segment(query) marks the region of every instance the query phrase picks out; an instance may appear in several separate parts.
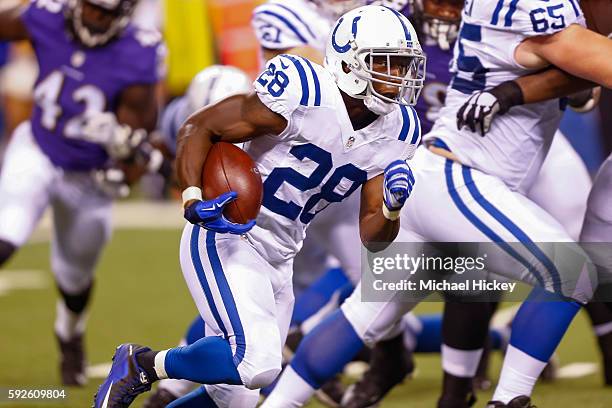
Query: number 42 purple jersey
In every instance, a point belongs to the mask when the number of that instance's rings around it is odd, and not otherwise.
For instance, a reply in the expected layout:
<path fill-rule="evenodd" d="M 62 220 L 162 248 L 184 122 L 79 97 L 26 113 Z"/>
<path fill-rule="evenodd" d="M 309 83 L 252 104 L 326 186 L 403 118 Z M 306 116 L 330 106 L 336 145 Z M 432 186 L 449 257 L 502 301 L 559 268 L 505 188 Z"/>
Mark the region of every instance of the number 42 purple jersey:
<path fill-rule="evenodd" d="M 92 48 L 85 47 L 72 37 L 67 27 L 64 15 L 64 7 L 62 2 L 43 0 L 37 0 L 32 2 L 22 15 L 22 19 L 27 29 L 38 60 L 39 72 L 34 91 L 35 106 L 31 119 L 33 135 L 42 150 L 56 166 L 72 171 L 85 171 L 102 167 L 108 158 L 103 147 L 82 139 L 82 126 L 86 115 L 107 111 L 115 112 L 122 91 L 133 85 L 157 83 L 160 74 L 161 38 L 157 32 L 145 31 L 129 25 L 117 39 L 103 46 Z"/>

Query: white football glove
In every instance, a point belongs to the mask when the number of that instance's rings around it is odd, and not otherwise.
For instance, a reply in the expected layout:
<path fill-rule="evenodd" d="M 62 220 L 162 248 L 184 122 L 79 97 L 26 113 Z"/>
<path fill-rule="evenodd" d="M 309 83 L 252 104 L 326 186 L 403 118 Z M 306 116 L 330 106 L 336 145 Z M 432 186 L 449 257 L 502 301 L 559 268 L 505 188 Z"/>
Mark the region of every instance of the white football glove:
<path fill-rule="evenodd" d="M 414 176 L 410 167 L 404 160 L 395 160 L 387 166 L 384 172 L 383 191 L 383 215 L 388 219 L 393 221 L 399 218 L 401 209 L 414 188 L 415 180 Z"/>
<path fill-rule="evenodd" d="M 493 118 L 500 112 L 501 108 L 500 104 L 496 96 L 489 92 L 485 91 L 478 91 L 471 95 L 465 103 L 461 107 L 457 113 L 457 126 L 459 130 L 467 126 L 473 132 L 478 132 L 482 137 L 489 131 Z"/>
<path fill-rule="evenodd" d="M 94 178 L 98 186 L 104 193 L 113 198 L 124 198 L 128 196 L 130 192 L 130 188 L 126 182 L 125 178 L 125 173 L 120 168 L 110 167 L 112 168 L 96 170 L 94 174 Z"/>
<path fill-rule="evenodd" d="M 86 118 L 82 128 L 83 138 L 88 141 L 103 145 L 111 158 L 115 160 L 122 160 L 128 158 L 134 151 L 146 138 L 147 132 L 142 129 L 133 130 L 130 126 L 118 123 L 115 115 L 110 112 L 102 112 L 90 116 Z"/>

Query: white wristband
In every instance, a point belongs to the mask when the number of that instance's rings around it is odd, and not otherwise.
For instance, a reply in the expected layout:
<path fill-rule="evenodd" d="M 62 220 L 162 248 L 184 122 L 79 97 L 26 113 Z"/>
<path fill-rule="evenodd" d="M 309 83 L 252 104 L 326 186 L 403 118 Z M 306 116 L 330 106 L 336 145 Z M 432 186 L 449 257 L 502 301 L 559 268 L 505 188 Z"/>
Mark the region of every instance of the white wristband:
<path fill-rule="evenodd" d="M 203 200 L 202 192 L 200 188 L 195 186 L 191 186 L 182 191 L 182 195 L 183 205 L 187 202 L 191 200 Z"/>
<path fill-rule="evenodd" d="M 389 210 L 383 202 L 382 208 L 383 216 L 387 219 L 391 221 L 396 221 L 400 216 L 400 211 L 402 210 L 397 210 L 393 211 Z"/>

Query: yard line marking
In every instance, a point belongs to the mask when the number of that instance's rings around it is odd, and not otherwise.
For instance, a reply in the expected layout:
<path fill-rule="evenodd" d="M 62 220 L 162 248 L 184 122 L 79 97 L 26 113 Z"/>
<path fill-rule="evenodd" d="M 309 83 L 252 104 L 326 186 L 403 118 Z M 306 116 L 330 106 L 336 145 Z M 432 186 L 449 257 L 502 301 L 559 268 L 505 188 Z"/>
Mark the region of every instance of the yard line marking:
<path fill-rule="evenodd" d="M 6 296 L 11 292 L 17 290 L 37 290 L 49 288 L 49 279 L 45 271 L 39 270 L 2 270 L 0 274 L 0 296 Z"/>
<path fill-rule="evenodd" d="M 584 377 L 597 373 L 599 370 L 598 364 L 593 362 L 576 362 L 565 365 L 559 368 L 556 377 L 566 379 L 572 379 Z"/>

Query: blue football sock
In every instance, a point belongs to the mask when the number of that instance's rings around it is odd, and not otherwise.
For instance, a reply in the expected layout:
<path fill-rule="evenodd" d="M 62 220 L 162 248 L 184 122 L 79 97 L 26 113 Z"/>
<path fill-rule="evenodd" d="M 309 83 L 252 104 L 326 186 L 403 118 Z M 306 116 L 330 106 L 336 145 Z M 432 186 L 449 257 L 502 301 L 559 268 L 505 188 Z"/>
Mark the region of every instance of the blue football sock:
<path fill-rule="evenodd" d="M 491 343 L 491 346 L 493 350 L 500 350 L 503 348 L 504 344 L 504 336 L 503 332 L 498 329 L 492 327 L 489 331 L 489 339 Z"/>
<path fill-rule="evenodd" d="M 205 337 L 205 325 L 203 320 L 199 314 L 192 322 L 187 331 L 185 335 L 185 339 L 188 345 L 195 343 L 198 340 Z"/>
<path fill-rule="evenodd" d="M 580 308 L 580 304 L 574 301 L 563 300 L 560 296 L 540 288 L 534 288 L 527 299 L 522 305 L 513 321 L 510 341 L 511 345 L 539 361 L 546 362 L 550 359 L 570 324 Z"/>
<path fill-rule="evenodd" d="M 216 384 L 220 383 L 231 384 L 242 384 L 239 374 L 233 360 L 232 350 L 227 340 L 216 336 L 210 336 L 201 339 L 188 346 L 182 347 L 177 347 L 169 350 L 165 357 L 165 362 L 164 366 L 169 378 L 189 380 L 203 384 Z"/>
<path fill-rule="evenodd" d="M 354 286 L 351 282 L 347 282 L 346 284 L 336 291 L 337 292 L 339 293 L 338 302 L 338 306 L 339 306 L 351 295 L 354 290 Z"/>
<path fill-rule="evenodd" d="M 442 339 L 442 314 L 433 314 L 431 315 L 423 315 L 417 316 L 422 325 L 422 330 L 416 335 L 416 348 L 413 352 L 422 353 L 438 353 L 441 351 Z"/>
<path fill-rule="evenodd" d="M 298 326 L 315 313 L 328 302 L 335 291 L 349 282 L 341 268 L 330 269 L 304 291 L 296 300 L 291 323 L 292 326 Z"/>
<path fill-rule="evenodd" d="M 207 393 L 204 386 L 202 386 L 197 389 L 167 405 L 167 408 L 218 408 L 217 406 Z"/>
<path fill-rule="evenodd" d="M 295 372 L 314 388 L 318 388 L 342 370 L 347 363 L 363 348 L 364 344 L 339 308 L 331 314 L 311 331 L 301 342 L 291 363 Z"/>

